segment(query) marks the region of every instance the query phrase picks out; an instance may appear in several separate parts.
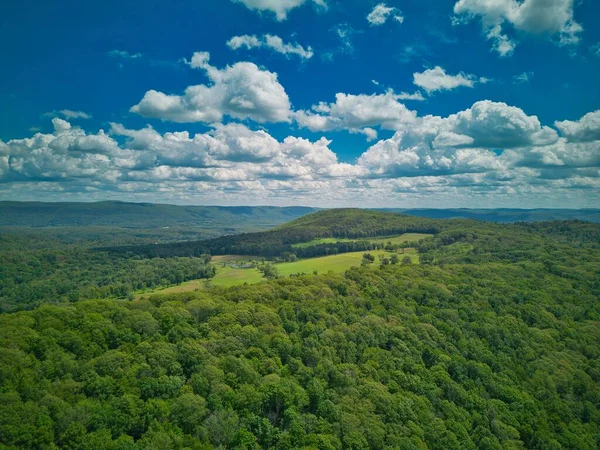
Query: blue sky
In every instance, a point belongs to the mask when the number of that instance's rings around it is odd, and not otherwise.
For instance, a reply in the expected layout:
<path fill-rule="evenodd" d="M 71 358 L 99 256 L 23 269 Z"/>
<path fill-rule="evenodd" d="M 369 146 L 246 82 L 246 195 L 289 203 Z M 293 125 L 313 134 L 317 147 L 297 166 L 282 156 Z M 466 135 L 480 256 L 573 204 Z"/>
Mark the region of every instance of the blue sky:
<path fill-rule="evenodd" d="M 30 200 L 94 200 L 111 199 L 199 204 L 302 204 L 320 206 L 479 207 L 587 207 L 600 205 L 600 26 L 600 5 L 590 0 L 462 0 L 436 1 L 234 0 L 109 2 L 46 1 L 33 7 L 15 2 L 0 7 L 0 42 L 5 69 L 0 72 L 0 198 Z"/>

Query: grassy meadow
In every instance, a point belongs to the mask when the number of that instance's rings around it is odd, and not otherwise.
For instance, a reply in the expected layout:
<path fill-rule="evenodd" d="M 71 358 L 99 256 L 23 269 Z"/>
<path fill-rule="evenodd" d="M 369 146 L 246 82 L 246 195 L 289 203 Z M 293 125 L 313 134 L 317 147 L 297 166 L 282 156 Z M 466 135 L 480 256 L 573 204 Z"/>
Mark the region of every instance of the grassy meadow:
<path fill-rule="evenodd" d="M 138 297 L 152 293 L 172 293 L 189 292 L 214 286 L 227 287 L 246 283 L 253 284 L 265 280 L 262 273 L 256 268 L 241 268 L 245 264 L 257 258 L 249 256 L 226 255 L 213 257 L 212 262 L 216 269 L 216 275 L 208 281 L 204 279 L 190 281 L 174 286 L 138 294 Z M 362 261 L 362 255 L 366 252 L 362 251 L 299 260 L 295 262 L 284 262 L 275 264 L 281 277 L 302 273 L 306 274 L 319 273 L 341 273 L 354 266 L 360 266 Z M 418 264 L 418 255 L 415 249 L 404 249 L 404 252 L 400 251 L 397 253 L 400 260 L 406 256 L 410 256 L 413 264 Z M 391 257 L 392 253 L 381 250 L 369 251 L 376 259 L 372 266 L 379 267 L 379 256 Z"/>
<path fill-rule="evenodd" d="M 433 236 L 431 234 L 413 233 L 405 233 L 405 234 L 387 237 L 359 239 L 335 238 L 321 238 L 298 244 L 294 244 L 293 247 L 300 248 L 304 248 L 316 245 L 325 244 L 333 244 L 337 242 L 344 242 L 367 241 L 387 244 L 389 241 L 394 245 L 398 245 L 407 242 L 416 242 L 422 239 Z"/>

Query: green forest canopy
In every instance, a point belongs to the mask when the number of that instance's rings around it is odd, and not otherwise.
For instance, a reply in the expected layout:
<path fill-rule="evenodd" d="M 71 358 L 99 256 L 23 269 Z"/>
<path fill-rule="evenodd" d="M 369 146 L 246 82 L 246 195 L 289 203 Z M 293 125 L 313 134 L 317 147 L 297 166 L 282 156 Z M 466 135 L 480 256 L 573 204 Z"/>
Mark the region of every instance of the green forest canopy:
<path fill-rule="evenodd" d="M 600 226 L 579 221 L 502 225 L 463 221 L 430 221 L 435 235 L 417 244 L 422 264 L 354 268 L 343 274 L 323 274 L 273 280 L 254 285 L 179 294 L 155 295 L 137 301 L 65 299 L 43 296 L 34 310 L 0 314 L 0 446 L 5 448 L 134 449 L 285 448 L 326 449 L 597 449 L 600 445 Z M 4 249 L 2 269 L 15 289 L 22 284 L 35 292 L 35 277 L 20 279 L 12 264 L 28 265 L 31 256 L 51 275 L 45 289 L 63 279 L 98 287 L 97 273 L 104 274 L 106 286 L 127 285 L 131 272 L 142 279 L 155 273 L 178 274 L 185 269 L 205 270 L 207 259 L 186 257 L 145 259 L 136 254 L 121 258 L 115 253 L 48 247 L 37 251 L 32 244 L 24 260 Z M 357 218 L 352 210 L 343 220 L 357 234 L 380 216 Z M 303 224 L 275 229 L 278 237 L 285 228 L 317 230 L 325 220 L 307 217 Z M 148 272 L 130 271 L 127 264 L 141 265 Z M 406 226 L 412 218 L 393 218 Z M 390 229 L 385 218 L 379 229 Z M 74 261 L 86 264 L 83 272 Z"/>

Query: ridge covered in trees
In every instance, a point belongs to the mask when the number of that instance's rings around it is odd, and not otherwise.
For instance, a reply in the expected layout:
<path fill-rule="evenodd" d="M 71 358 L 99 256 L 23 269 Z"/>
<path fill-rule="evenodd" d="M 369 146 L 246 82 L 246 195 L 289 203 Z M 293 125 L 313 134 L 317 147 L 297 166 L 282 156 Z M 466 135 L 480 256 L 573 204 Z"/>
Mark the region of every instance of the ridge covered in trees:
<path fill-rule="evenodd" d="M 195 256 L 203 254 L 220 255 L 232 254 L 276 257 L 285 252 L 296 253 L 302 251 L 291 246 L 294 244 L 308 242 L 314 239 L 327 237 L 364 239 L 408 233 L 419 233 L 434 234 L 457 221 L 442 222 L 400 214 L 356 209 L 336 209 L 309 214 L 270 231 L 224 236 L 213 239 L 154 245 L 125 246 L 102 248 L 100 250 L 126 256 L 159 257 L 186 256 Z M 347 251 L 360 251 L 370 249 L 367 242 L 359 245 L 349 246 Z M 327 246 L 321 246 L 322 251 L 313 248 L 310 256 L 324 255 Z M 304 252 L 309 255 L 309 249 Z"/>
<path fill-rule="evenodd" d="M 69 281 L 75 289 L 99 289 L 99 280 L 106 280 L 106 289 L 139 281 L 209 269 L 208 257 L 146 258 L 67 246 L 59 253 L 48 242 L 19 255 L 19 239 L 5 241 L 0 265 L 3 301 L 18 307 L 18 296 L 36 287 L 46 294 L 30 304 L 32 310 L 0 314 L 0 449 L 154 450 L 173 449 L 400 449 L 405 450 L 552 449 L 592 450 L 600 447 L 600 225 L 577 221 L 503 225 L 470 221 L 432 221 L 400 215 L 345 210 L 305 217 L 261 236 L 253 245 L 280 239 L 313 239 L 343 233 L 342 226 L 358 237 L 363 226 L 370 233 L 430 232 L 435 235 L 416 243 L 421 264 L 370 264 L 339 274 L 302 275 L 229 288 L 214 288 L 181 294 L 149 295 L 133 301 L 69 296 L 62 283 Z M 236 236 L 226 238 L 241 246 L 242 237 Z"/>

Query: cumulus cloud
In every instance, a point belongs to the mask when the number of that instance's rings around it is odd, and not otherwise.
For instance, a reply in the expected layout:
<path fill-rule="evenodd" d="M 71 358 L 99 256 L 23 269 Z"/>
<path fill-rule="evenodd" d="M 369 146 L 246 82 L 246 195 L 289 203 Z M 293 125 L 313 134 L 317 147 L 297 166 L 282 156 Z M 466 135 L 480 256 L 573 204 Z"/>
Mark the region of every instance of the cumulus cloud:
<path fill-rule="evenodd" d="M 311 1 L 311 0 L 232 0 L 235 2 L 244 4 L 247 8 L 261 12 L 267 11 L 274 14 L 276 19 L 280 21 L 286 20 L 288 14 L 291 10 Z M 312 0 L 314 4 L 323 8 L 327 7 L 325 0 Z"/>
<path fill-rule="evenodd" d="M 417 72 L 413 74 L 413 80 L 414 84 L 424 89 L 429 93 L 441 90 L 451 90 L 463 86 L 473 88 L 477 80 L 475 76 L 462 73 L 462 72 L 456 75 L 447 74 L 443 68 L 437 65 L 435 68 L 426 70 L 420 73 Z"/>
<path fill-rule="evenodd" d="M 425 99 L 420 91 L 415 91 L 414 93 L 410 93 L 402 92 L 396 96 L 400 100 L 401 100 L 424 101 Z"/>
<path fill-rule="evenodd" d="M 574 0 L 526 0 L 522 1 L 512 0 L 459 0 L 454 4 L 455 23 L 469 20 L 473 18 L 479 18 L 487 38 L 493 42 L 493 47 L 502 57 L 512 54 L 517 42 L 509 38 L 505 31 L 508 25 L 518 31 L 534 34 L 545 34 L 556 38 L 559 45 L 578 44 L 583 27 L 574 20 L 573 13 Z"/>
<path fill-rule="evenodd" d="M 307 110 L 302 110 L 294 112 L 294 119 L 299 126 L 318 132 L 337 130 L 344 130 L 354 133 L 362 133 L 371 141 L 377 137 L 376 127 L 385 130 L 402 131 L 404 142 L 425 142 L 430 146 L 443 142 L 450 146 L 449 142 L 458 142 L 460 145 L 493 149 L 498 148 L 503 149 L 524 146 L 550 145 L 558 140 L 557 131 L 547 126 L 542 126 L 537 117 L 528 115 L 519 108 L 510 106 L 502 102 L 482 101 L 477 102 L 470 108 L 444 118 L 430 115 L 419 117 L 415 111 L 409 109 L 399 101 L 402 96 L 390 90 L 384 94 L 358 95 L 338 93 L 334 103 L 320 103 Z"/>
<path fill-rule="evenodd" d="M 45 199 L 81 198 L 110 197 L 147 201 L 179 201 L 240 204 L 259 203 L 306 203 L 328 206 L 353 204 L 375 206 L 397 204 L 397 200 L 423 202 L 435 207 L 437 200 L 459 206 L 463 200 L 468 201 L 464 206 L 487 203 L 492 197 L 499 207 L 503 196 L 513 205 L 516 197 L 525 206 L 528 199 L 538 206 L 545 201 L 565 201 L 570 205 L 589 206 L 599 195 L 575 196 L 574 190 L 594 190 L 600 186 L 600 136 L 594 133 L 598 112 L 593 112 L 576 121 L 556 122 L 562 136 L 520 109 L 503 103 L 482 101 L 464 110 L 445 117 L 427 115 L 422 117 L 404 107 L 392 91 L 383 94 L 367 96 L 339 94 L 335 103 L 317 105 L 310 111 L 320 127 L 361 132 L 375 140 L 378 126 L 394 130 L 393 136 L 374 142 L 355 162 L 340 162 L 327 137 L 314 140 L 292 136 L 279 140 L 262 129 L 253 129 L 241 123 L 215 124 L 205 133 L 192 134 L 186 131 L 160 133 L 151 127 L 132 129 L 113 122 L 108 132 L 89 133 L 61 118 L 53 118 L 54 132 L 0 143 L 0 192 L 4 198 L 25 198 L 33 192 L 45 192 Z M 199 55 L 189 64 L 204 65 L 208 63 L 207 55 Z"/>
<path fill-rule="evenodd" d="M 337 155 L 328 147 L 332 142 L 324 138 L 313 141 L 304 138 L 289 136 L 280 142 L 264 130 L 252 130 L 241 124 L 217 124 L 210 132 L 191 135 L 188 131 L 160 133 L 149 126 L 141 129 L 129 129 L 120 124 L 112 123 L 109 135 L 102 130 L 95 134 L 90 134 L 62 119 L 56 117 L 53 121 L 54 130 L 52 134 L 37 133 L 30 138 L 12 140 L 6 143 L 0 142 L 0 181 L 62 181 L 70 183 L 87 179 L 87 184 L 102 183 L 112 185 L 125 182 L 186 181 L 220 182 L 283 179 L 317 180 L 360 175 L 362 169 L 357 166 L 338 162 Z M 117 142 L 115 135 L 124 138 Z"/>
<path fill-rule="evenodd" d="M 263 47 L 286 56 L 297 56 L 303 60 L 309 59 L 313 57 L 314 53 L 311 47 L 304 48 L 303 46 L 297 43 L 284 43 L 280 37 L 275 35 L 268 34 L 261 37 L 250 35 L 234 36 L 226 43 L 231 49 L 236 50 L 243 48 L 250 49 Z"/>
<path fill-rule="evenodd" d="M 80 129 L 72 127 L 70 123 L 60 118 L 53 118 L 54 133 L 50 134 L 36 133 L 32 138 L 18 139 L 9 141 L 0 147 L 0 152 L 6 159 L 2 174 L 4 181 L 16 181 L 25 179 L 42 180 L 65 180 L 82 178 L 99 179 L 110 181 L 117 177 L 118 171 L 113 165 L 109 155 L 118 150 L 117 144 L 102 129 L 96 135 L 89 135 Z"/>
<path fill-rule="evenodd" d="M 557 153 L 558 148 L 550 147 L 558 143 L 558 136 L 553 129 L 541 125 L 537 117 L 526 115 L 521 109 L 504 104 L 488 101 L 482 101 L 474 104 L 471 108 L 444 118 L 436 116 L 415 117 L 410 122 L 402 123 L 392 138 L 380 141 L 367 150 L 358 160 L 359 164 L 365 167 L 371 175 L 392 177 L 403 176 L 411 176 L 505 170 L 528 159 L 539 165 L 539 158 L 531 158 L 531 154 L 541 151 L 538 147 L 547 149 L 549 153 Z M 496 149 L 509 150 L 513 152 L 496 153 Z"/>
<path fill-rule="evenodd" d="M 283 86 L 279 83 L 277 74 L 260 68 L 251 62 L 241 62 L 219 69 L 209 64 L 210 54 L 206 52 L 196 52 L 188 63 L 193 68 L 203 70 L 210 80 L 210 85 L 197 85 L 188 87 L 182 95 L 172 95 L 154 90 L 148 91 L 137 105 L 133 106 L 129 111 L 148 117 L 177 122 L 198 122 L 213 123 L 220 122 L 225 115 L 237 119 L 251 119 L 259 123 L 272 122 L 289 122 L 291 113 L 289 98 Z"/>
<path fill-rule="evenodd" d="M 588 113 L 577 121 L 571 121 L 567 120 L 563 121 L 556 121 L 554 125 L 558 128 L 562 135 L 566 137 L 569 142 L 587 142 L 600 140 L 600 110 L 596 110 L 596 111 Z M 600 153 L 600 147 L 596 150 Z"/>
<path fill-rule="evenodd" d="M 393 7 L 389 7 L 384 3 L 380 3 L 375 6 L 371 12 L 367 15 L 367 21 L 373 26 L 379 26 L 385 24 L 390 17 L 397 22 L 403 23 L 404 18 L 401 13 L 397 8 Z"/>
<path fill-rule="evenodd" d="M 442 146 L 436 147 L 427 145 L 423 142 L 413 145 L 406 145 L 403 132 L 397 132 L 392 138 L 380 141 L 368 149 L 358 160 L 358 165 L 364 167 L 371 177 L 387 177 L 392 178 L 431 175 L 435 174 L 442 175 L 473 172 L 483 172 L 506 169 L 506 164 L 492 151 L 476 148 L 461 148 L 457 149 L 452 146 Z M 458 144 L 459 140 L 451 143 Z"/>
<path fill-rule="evenodd" d="M 362 132 L 373 139 L 375 131 L 372 127 L 378 126 L 384 129 L 395 129 L 403 124 L 410 123 L 416 118 L 416 112 L 410 110 L 403 104 L 399 102 L 400 96 L 390 90 L 383 94 L 363 95 L 356 95 L 341 93 L 336 94 L 336 101 L 332 103 L 326 103 L 322 102 L 314 106 L 309 110 L 297 111 L 294 115 L 296 122 L 302 127 L 315 131 L 339 130 L 344 129 L 355 132 Z"/>

